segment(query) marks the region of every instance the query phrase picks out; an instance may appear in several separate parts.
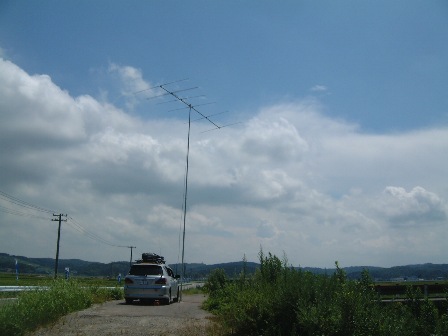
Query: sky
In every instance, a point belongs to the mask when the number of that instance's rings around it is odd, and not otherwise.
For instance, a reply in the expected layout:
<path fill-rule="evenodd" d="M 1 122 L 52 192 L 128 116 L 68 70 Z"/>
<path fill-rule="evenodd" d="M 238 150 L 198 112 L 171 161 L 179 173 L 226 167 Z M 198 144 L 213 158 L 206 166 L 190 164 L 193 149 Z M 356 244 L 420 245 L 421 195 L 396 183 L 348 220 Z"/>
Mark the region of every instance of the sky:
<path fill-rule="evenodd" d="M 0 252 L 30 257 L 56 257 L 58 223 L 54 214 L 68 214 L 61 226 L 60 258 L 108 262 L 129 260 L 131 248 L 135 260 L 143 252 L 161 253 L 169 263 L 181 262 L 183 233 L 187 148 L 189 142 L 184 261 L 211 264 L 243 260 L 258 261 L 259 249 L 283 257 L 293 266 L 333 267 L 336 260 L 344 266 L 392 266 L 425 263 L 447 263 L 448 206 L 448 3 L 442 0 L 352 1 L 169 1 L 0 1 Z M 167 90 L 195 108 L 189 113 L 188 106 L 167 93 Z"/>

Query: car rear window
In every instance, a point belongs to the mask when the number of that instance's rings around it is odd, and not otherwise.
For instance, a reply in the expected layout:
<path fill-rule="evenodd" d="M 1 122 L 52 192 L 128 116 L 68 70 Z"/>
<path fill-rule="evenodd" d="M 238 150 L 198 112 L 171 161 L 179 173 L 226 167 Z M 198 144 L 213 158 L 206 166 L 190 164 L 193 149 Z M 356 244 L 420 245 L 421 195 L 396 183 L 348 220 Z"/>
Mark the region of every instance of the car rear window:
<path fill-rule="evenodd" d="M 155 265 L 132 265 L 130 270 L 129 273 L 131 275 L 159 275 L 163 274 L 163 272 L 161 266 Z"/>

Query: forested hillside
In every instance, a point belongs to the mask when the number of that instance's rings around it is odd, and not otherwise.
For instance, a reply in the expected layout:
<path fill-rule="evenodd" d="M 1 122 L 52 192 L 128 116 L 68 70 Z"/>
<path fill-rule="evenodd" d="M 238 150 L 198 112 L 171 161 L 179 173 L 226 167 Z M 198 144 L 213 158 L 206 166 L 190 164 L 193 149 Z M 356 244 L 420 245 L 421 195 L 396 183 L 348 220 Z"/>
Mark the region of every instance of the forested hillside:
<path fill-rule="evenodd" d="M 343 268 L 349 279 L 359 279 L 363 270 L 366 268 L 373 279 L 382 280 L 388 280 L 400 278 L 404 280 L 410 280 L 423 279 L 427 280 L 438 279 L 448 279 L 448 264 L 434 264 L 429 263 L 425 264 L 398 266 L 386 268 L 367 266 L 352 266 Z M 129 261 L 120 261 L 108 263 L 93 262 L 76 259 L 59 259 L 58 273 L 63 273 L 65 268 L 69 267 L 72 275 L 89 276 L 115 277 L 120 273 L 123 275 L 127 274 L 129 267 Z M 55 260 L 52 258 L 31 258 L 0 253 L 0 272 L 15 272 L 15 260 L 18 260 L 19 273 L 50 274 L 54 274 Z M 245 269 L 246 274 L 253 274 L 259 266 L 259 263 L 238 261 L 239 262 L 233 262 L 209 265 L 201 263 L 185 263 L 185 276 L 192 279 L 202 279 L 208 276 L 211 271 L 218 268 L 223 269 L 228 276 L 232 277 L 239 274 Z M 326 274 L 330 275 L 335 272 L 335 268 L 330 268 L 326 269 L 320 268 L 304 267 L 301 269 L 317 274 Z M 181 273 L 181 264 L 170 264 L 177 275 Z"/>

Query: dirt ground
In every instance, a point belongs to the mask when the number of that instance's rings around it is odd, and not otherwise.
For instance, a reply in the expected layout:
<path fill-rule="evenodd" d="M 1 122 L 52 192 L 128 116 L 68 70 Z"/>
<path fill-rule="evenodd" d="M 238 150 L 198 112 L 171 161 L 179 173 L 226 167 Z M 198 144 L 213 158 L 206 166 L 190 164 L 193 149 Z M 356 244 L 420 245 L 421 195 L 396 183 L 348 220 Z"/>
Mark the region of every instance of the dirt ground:
<path fill-rule="evenodd" d="M 110 301 L 103 304 L 93 306 L 85 310 L 73 313 L 62 318 L 53 325 L 38 330 L 27 335 L 31 336 L 76 335 L 92 335 L 96 336 L 111 335 L 155 335 L 159 336 L 178 335 L 209 335 L 212 323 L 211 319 L 213 315 L 199 308 L 206 297 L 200 293 L 196 295 L 184 295 L 181 302 L 164 305 L 158 305 L 158 303 L 138 303 L 138 301 L 131 305 L 126 305 L 124 300 Z"/>

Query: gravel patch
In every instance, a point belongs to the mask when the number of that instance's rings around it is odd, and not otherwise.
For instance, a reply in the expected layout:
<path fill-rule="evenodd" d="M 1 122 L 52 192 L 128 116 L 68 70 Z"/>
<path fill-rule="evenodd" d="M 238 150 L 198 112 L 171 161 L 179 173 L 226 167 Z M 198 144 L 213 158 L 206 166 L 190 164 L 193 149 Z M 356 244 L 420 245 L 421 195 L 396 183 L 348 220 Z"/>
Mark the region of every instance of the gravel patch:
<path fill-rule="evenodd" d="M 54 324 L 37 330 L 27 335 L 30 336 L 78 335 L 93 335 L 97 336 L 112 335 L 152 335 L 156 336 L 181 335 L 207 335 L 213 323 L 210 319 L 213 315 L 199 308 L 206 297 L 201 294 L 195 295 L 184 295 L 182 301 L 168 305 L 160 305 L 156 302 L 149 304 L 135 302 L 131 305 L 126 305 L 124 300 L 107 302 L 99 305 L 95 305 L 85 310 L 73 313 L 63 317 Z"/>

